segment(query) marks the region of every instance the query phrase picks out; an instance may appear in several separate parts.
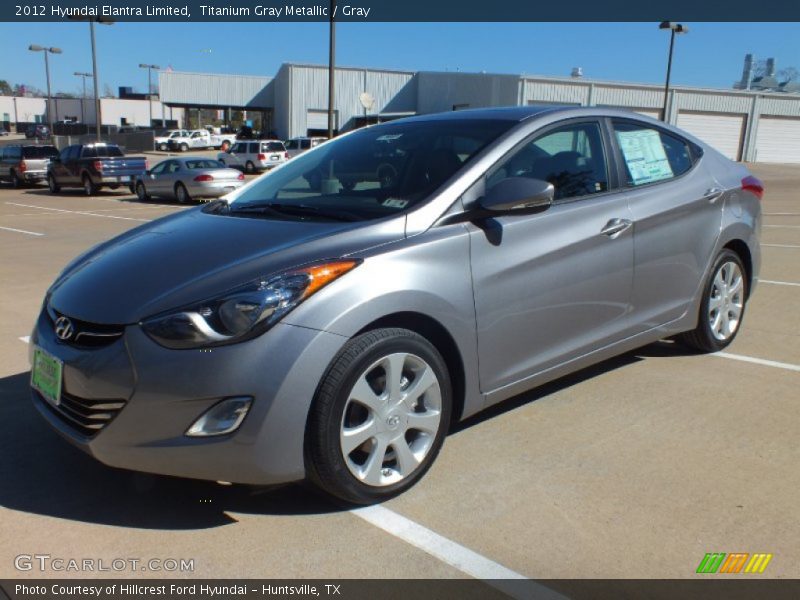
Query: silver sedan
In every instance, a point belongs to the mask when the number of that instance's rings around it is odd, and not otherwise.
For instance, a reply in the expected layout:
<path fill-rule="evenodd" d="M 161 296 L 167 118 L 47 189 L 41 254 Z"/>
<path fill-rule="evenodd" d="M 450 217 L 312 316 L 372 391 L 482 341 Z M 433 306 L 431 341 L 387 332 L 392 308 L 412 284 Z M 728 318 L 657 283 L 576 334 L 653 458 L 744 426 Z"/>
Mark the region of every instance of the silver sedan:
<path fill-rule="evenodd" d="M 241 172 L 224 166 L 221 162 L 214 159 L 198 157 L 169 158 L 161 162 L 138 179 L 134 188 L 140 201 L 144 201 L 152 197 L 176 198 L 180 203 L 188 203 L 196 199 L 220 197 L 241 187 L 244 183 L 244 176 Z"/>

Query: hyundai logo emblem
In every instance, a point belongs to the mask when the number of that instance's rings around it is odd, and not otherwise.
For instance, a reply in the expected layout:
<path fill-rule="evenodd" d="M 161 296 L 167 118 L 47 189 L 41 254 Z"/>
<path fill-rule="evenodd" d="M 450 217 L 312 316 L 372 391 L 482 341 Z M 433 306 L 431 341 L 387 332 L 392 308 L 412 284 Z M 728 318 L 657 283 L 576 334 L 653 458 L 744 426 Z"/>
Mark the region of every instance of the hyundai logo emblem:
<path fill-rule="evenodd" d="M 70 340 L 74 333 L 74 326 L 70 319 L 64 316 L 60 316 L 55 323 L 55 333 L 58 338 L 64 341 Z"/>

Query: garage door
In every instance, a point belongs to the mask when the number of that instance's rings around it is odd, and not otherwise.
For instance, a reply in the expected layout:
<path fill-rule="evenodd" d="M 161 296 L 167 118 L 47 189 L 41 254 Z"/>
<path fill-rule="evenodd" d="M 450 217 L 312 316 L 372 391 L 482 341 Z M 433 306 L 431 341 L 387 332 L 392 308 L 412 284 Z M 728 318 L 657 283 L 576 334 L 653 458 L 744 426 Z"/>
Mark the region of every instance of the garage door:
<path fill-rule="evenodd" d="M 316 110 L 310 109 L 307 113 L 307 129 L 314 130 L 328 130 L 328 110 Z M 338 111 L 334 111 L 334 129 L 338 129 Z"/>
<path fill-rule="evenodd" d="M 729 158 L 740 161 L 745 127 L 745 115 L 714 113 L 686 112 L 681 111 L 678 115 L 677 126 L 683 129 L 707 143 Z"/>
<path fill-rule="evenodd" d="M 756 153 L 755 160 L 759 162 L 786 163 L 800 163 L 800 119 L 767 117 L 762 116 L 759 121 L 756 138 Z"/>

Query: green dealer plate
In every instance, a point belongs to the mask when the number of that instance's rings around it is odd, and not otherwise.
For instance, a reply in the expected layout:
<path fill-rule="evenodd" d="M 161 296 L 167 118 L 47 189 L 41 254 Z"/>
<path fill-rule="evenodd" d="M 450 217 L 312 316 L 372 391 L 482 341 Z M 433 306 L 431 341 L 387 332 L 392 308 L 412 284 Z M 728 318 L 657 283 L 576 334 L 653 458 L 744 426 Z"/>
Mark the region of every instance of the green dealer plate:
<path fill-rule="evenodd" d="M 49 402 L 55 406 L 59 406 L 61 393 L 63 366 L 63 362 L 37 346 L 33 351 L 33 361 L 31 377 L 31 386 L 35 389 Z"/>

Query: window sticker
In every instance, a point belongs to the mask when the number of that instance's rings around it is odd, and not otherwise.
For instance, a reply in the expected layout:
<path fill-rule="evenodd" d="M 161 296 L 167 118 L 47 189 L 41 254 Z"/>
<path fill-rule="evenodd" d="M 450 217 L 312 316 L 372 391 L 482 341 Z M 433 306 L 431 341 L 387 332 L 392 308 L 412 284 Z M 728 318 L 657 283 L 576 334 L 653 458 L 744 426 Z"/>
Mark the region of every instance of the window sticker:
<path fill-rule="evenodd" d="M 385 200 L 382 204 L 387 207 L 396 208 L 400 209 L 405 208 L 408 204 L 408 200 L 390 198 Z"/>
<path fill-rule="evenodd" d="M 667 157 L 658 130 L 647 130 L 621 131 L 616 132 L 622 152 L 634 185 L 640 185 L 675 177 Z"/>

